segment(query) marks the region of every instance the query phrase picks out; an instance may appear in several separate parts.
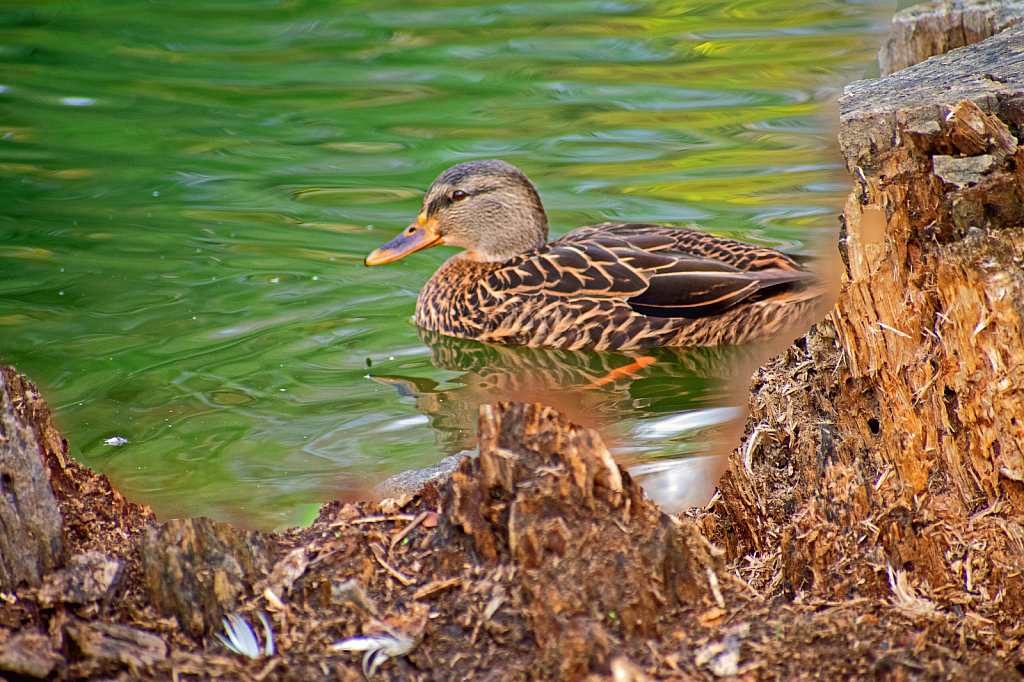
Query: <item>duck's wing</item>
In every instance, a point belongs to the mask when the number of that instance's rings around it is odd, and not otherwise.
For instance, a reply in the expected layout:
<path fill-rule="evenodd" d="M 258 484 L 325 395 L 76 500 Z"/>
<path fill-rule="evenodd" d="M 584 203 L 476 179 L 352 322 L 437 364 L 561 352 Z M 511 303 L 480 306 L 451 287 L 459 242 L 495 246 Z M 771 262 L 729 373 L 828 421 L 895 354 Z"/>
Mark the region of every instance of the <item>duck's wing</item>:
<path fill-rule="evenodd" d="M 601 225 L 579 229 L 538 249 L 516 257 L 490 273 L 486 284 L 492 291 L 534 297 L 538 296 L 568 298 L 617 299 L 624 301 L 636 312 L 649 316 L 698 318 L 718 314 L 744 300 L 757 300 L 807 282 L 813 276 L 783 254 L 684 228 L 633 223 Z"/>
<path fill-rule="evenodd" d="M 624 241 L 638 249 L 658 253 L 672 253 L 712 259 L 745 271 L 777 270 L 805 270 L 795 258 L 776 250 L 713 235 L 691 228 L 645 223 L 604 223 L 598 225 L 583 227 L 569 233 L 552 243 L 599 240 L 608 239 Z"/>

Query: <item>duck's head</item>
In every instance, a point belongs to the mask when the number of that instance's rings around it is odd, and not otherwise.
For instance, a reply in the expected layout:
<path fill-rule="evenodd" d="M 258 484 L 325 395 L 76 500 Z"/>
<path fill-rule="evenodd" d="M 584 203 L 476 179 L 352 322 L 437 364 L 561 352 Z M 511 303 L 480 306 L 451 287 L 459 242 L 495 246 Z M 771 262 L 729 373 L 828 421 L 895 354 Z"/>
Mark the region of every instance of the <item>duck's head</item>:
<path fill-rule="evenodd" d="M 543 245 L 547 241 L 548 229 L 547 218 L 535 187 L 518 168 L 499 160 L 479 160 L 456 165 L 443 172 L 432 184 L 426 193 L 421 211 L 416 220 L 398 236 L 366 257 L 366 265 L 387 263 L 419 250 L 442 244 L 466 248 L 463 257 L 481 261 L 505 261 L 516 255 Z"/>

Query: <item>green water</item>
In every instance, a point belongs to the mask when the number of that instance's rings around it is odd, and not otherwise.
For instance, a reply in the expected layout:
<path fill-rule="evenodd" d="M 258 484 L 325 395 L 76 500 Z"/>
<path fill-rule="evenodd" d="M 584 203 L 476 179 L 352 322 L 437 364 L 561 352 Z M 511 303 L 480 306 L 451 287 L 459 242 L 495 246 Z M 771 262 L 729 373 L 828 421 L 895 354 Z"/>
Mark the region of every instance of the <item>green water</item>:
<path fill-rule="evenodd" d="M 602 220 L 697 221 L 712 231 L 798 252 L 835 239 L 837 214 L 849 185 L 834 147 L 830 108 L 844 84 L 865 72 L 892 8 L 888 3 L 840 1 L 632 2 L 577 0 L 449 5 L 426 2 L 92 2 L 17 2 L 0 5 L 0 359 L 36 380 L 76 453 L 162 517 L 203 514 L 253 527 L 275 527 L 295 505 L 358 496 L 384 477 L 472 446 L 472 411 L 479 400 L 556 393 L 565 386 L 582 419 L 602 428 L 621 456 L 636 462 L 702 452 L 702 428 L 658 429 L 667 417 L 698 410 L 716 424 L 736 382 L 728 350 L 664 354 L 637 375 L 588 388 L 595 379 L 633 358 L 517 352 L 471 344 L 432 350 L 410 322 L 417 291 L 451 249 L 430 250 L 387 266 L 365 269 L 361 258 L 409 224 L 424 190 L 440 170 L 467 159 L 498 157 L 518 165 L 535 181 L 549 211 L 553 234 Z"/>

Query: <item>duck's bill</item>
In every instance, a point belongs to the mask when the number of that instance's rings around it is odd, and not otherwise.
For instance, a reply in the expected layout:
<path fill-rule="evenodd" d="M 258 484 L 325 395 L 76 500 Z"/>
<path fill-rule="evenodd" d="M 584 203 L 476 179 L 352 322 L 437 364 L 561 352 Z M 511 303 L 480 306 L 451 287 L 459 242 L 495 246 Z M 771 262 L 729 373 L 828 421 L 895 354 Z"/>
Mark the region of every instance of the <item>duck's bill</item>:
<path fill-rule="evenodd" d="M 442 237 L 433 232 L 429 223 L 423 224 L 413 223 L 406 230 L 386 244 L 369 254 L 364 261 L 366 265 L 376 265 L 394 261 L 414 252 L 435 246 L 442 243 Z"/>

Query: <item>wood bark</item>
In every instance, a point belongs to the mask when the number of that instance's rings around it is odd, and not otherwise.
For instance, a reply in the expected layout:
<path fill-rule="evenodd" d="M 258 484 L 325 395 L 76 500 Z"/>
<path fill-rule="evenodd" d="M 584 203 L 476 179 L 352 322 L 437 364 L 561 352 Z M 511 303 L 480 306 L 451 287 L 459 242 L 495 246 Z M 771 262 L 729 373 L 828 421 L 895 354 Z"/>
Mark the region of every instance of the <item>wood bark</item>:
<path fill-rule="evenodd" d="M 935 56 L 944 54 L 954 49 L 978 43 L 1024 20 L 1024 3 L 1020 0 L 941 0 L 913 6 L 899 12 L 894 17 L 888 38 L 881 47 L 878 58 L 881 75 L 886 76 Z"/>
<path fill-rule="evenodd" d="M 43 576 L 63 564 L 65 549 L 62 528 L 63 520 L 50 484 L 50 470 L 45 464 L 36 433 L 24 414 L 26 403 L 17 381 L 8 382 L 8 373 L 0 374 L 0 591 L 12 591 L 23 583 L 38 587 Z"/>
<path fill-rule="evenodd" d="M 186 631 L 195 636 L 210 634 L 221 627 L 224 616 L 234 608 L 239 599 L 250 595 L 254 584 L 268 573 L 270 560 L 266 546 L 259 533 L 239 530 L 227 524 L 201 517 L 196 519 L 174 520 L 162 525 L 147 528 L 141 544 L 142 567 L 149 597 L 154 605 L 165 614 L 175 616 Z"/>

